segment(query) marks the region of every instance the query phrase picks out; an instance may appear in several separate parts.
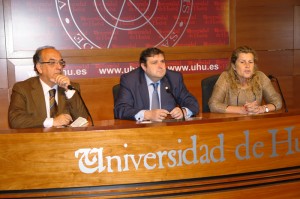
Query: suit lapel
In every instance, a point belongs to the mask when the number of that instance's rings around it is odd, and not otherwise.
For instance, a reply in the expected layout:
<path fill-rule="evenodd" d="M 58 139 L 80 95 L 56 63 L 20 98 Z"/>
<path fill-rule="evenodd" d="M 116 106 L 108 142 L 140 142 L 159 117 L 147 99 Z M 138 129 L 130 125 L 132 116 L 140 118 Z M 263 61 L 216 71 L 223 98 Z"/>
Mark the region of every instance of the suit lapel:
<path fill-rule="evenodd" d="M 40 82 L 39 77 L 38 77 L 34 79 L 32 86 L 31 95 L 32 95 L 33 103 L 35 103 L 36 110 L 35 110 L 38 114 L 36 115 L 41 115 L 41 117 L 46 118 L 47 116 L 46 108 L 45 99 L 42 87 Z"/>
<path fill-rule="evenodd" d="M 58 114 L 63 113 L 65 113 L 66 101 L 66 97 L 64 91 L 66 90 L 62 89 L 64 88 L 58 87 Z"/>
<path fill-rule="evenodd" d="M 142 68 L 140 66 L 140 73 L 142 73 L 138 76 L 140 77 L 139 80 L 140 84 L 138 86 L 139 91 L 141 99 L 141 101 L 143 104 L 143 108 L 148 109 L 150 109 L 149 95 L 148 86 L 146 81 L 144 72 Z"/>
<path fill-rule="evenodd" d="M 168 107 L 169 101 L 171 94 L 167 93 L 165 88 L 168 87 L 169 87 L 170 91 L 171 89 L 169 83 L 166 77 L 164 76 L 161 80 L 160 97 L 161 95 L 161 107 L 163 108 Z"/>

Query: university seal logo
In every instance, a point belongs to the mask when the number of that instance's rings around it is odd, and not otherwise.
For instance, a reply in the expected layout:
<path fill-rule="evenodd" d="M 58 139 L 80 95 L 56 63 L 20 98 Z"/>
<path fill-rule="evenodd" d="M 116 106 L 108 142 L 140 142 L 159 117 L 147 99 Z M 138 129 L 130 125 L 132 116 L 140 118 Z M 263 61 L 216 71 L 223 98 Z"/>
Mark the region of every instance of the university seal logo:
<path fill-rule="evenodd" d="M 162 1 L 156 0 L 95 0 L 91 1 L 77 0 L 56 0 L 56 6 L 58 15 L 61 23 L 66 33 L 75 45 L 80 49 L 105 48 L 120 48 L 154 46 L 175 46 L 180 40 L 189 24 L 192 13 L 193 4 L 193 0 L 166 0 Z"/>

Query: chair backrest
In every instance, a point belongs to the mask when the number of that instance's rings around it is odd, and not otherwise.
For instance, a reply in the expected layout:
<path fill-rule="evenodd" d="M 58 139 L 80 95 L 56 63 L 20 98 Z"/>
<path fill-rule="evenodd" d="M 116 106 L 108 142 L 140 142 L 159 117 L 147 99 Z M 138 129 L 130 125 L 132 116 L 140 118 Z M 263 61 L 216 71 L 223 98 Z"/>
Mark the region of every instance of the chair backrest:
<path fill-rule="evenodd" d="M 215 75 L 208 77 L 204 79 L 203 78 L 201 82 L 202 94 L 202 112 L 210 112 L 209 105 L 208 107 L 208 102 L 212 94 L 212 93 L 214 86 L 220 75 L 221 74 L 216 74 L 218 75 Z"/>
<path fill-rule="evenodd" d="M 120 84 L 117 84 L 113 86 L 112 90 L 113 94 L 114 102 L 115 104 L 116 99 L 117 99 L 120 87 Z"/>

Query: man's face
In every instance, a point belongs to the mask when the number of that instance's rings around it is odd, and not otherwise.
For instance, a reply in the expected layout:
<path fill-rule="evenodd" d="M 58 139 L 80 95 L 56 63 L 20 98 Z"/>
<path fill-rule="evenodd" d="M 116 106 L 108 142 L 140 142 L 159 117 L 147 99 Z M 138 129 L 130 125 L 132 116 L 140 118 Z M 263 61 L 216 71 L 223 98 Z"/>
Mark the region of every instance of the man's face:
<path fill-rule="evenodd" d="M 156 82 L 163 78 L 166 73 L 166 66 L 164 56 L 161 54 L 157 55 L 152 56 L 154 57 L 147 57 L 146 65 L 142 63 L 141 66 L 149 78 L 154 82 Z"/>
<path fill-rule="evenodd" d="M 41 52 L 41 56 L 40 61 L 36 66 L 39 73 L 40 78 L 47 84 L 51 87 L 52 87 L 56 84 L 53 81 L 58 74 L 62 74 L 64 65 L 63 67 L 62 65 L 58 62 L 62 60 L 61 55 L 57 50 L 53 49 L 45 49 Z M 44 62 L 51 62 L 49 63 L 42 63 Z"/>

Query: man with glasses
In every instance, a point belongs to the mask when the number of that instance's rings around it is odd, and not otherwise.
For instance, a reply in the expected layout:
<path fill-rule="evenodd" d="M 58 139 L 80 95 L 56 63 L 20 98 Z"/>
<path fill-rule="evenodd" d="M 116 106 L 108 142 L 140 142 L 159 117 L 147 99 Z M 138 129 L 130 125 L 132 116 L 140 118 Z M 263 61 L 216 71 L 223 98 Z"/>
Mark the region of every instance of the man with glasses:
<path fill-rule="evenodd" d="M 88 114 L 78 92 L 80 89 L 79 84 L 71 82 L 69 78 L 63 74 L 63 69 L 65 66 L 65 62 L 62 58 L 60 52 L 51 46 L 44 46 L 37 49 L 33 57 L 34 69 L 37 72 L 38 76 L 30 78 L 22 82 L 18 82 L 13 86 L 10 104 L 8 112 L 9 122 L 9 126 L 12 128 L 22 128 L 45 127 L 58 127 L 68 125 L 79 117 L 87 118 Z M 70 86 L 76 89 L 74 90 L 69 90 Z"/>

